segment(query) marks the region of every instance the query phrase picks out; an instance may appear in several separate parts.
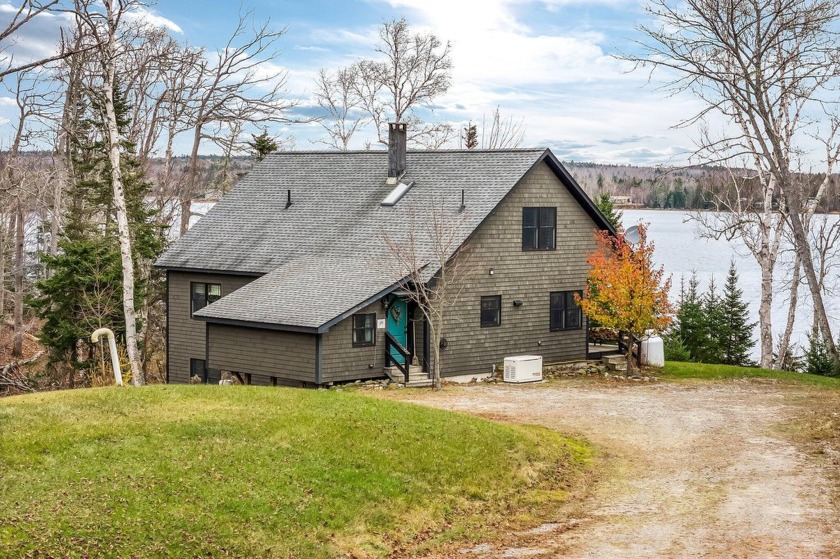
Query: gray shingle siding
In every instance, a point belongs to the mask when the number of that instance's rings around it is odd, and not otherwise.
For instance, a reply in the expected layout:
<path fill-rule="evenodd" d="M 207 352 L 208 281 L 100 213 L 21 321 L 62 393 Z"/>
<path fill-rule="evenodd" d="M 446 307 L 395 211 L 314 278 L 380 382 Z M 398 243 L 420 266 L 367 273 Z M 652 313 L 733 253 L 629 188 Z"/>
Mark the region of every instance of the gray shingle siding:
<path fill-rule="evenodd" d="M 384 357 L 384 330 L 376 329 L 376 343 L 372 346 L 353 347 L 352 340 L 352 316 L 335 325 L 327 332 L 322 335 L 322 379 L 323 383 L 347 381 L 359 379 L 383 377 Z M 377 301 L 358 311 L 358 313 L 374 313 L 378 319 L 385 319 L 385 314 L 381 303 Z"/>
<path fill-rule="evenodd" d="M 205 359 L 206 335 L 205 322 L 190 317 L 190 282 L 217 283 L 221 285 L 222 296 L 229 294 L 254 280 L 254 277 L 237 275 L 194 273 L 173 271 L 168 272 L 168 383 L 189 383 L 190 359 Z"/>
<path fill-rule="evenodd" d="M 543 355 L 544 361 L 561 361 L 584 358 L 586 353 L 586 329 L 551 332 L 549 328 L 549 293 L 553 291 L 583 290 L 589 268 L 585 256 L 595 248 L 594 238 L 595 224 L 546 165 L 541 164 L 530 172 L 502 203 L 468 242 L 470 263 L 476 269 L 461 294 L 456 311 L 450 312 L 443 332 L 449 346 L 442 353 L 442 376 L 449 376 L 489 373 L 494 364 L 501 368 L 504 357 L 521 354 Z M 529 206 L 557 206 L 556 251 L 521 251 L 522 208 Z M 501 322 L 499 327 L 480 328 L 480 297 L 487 295 L 502 295 Z M 523 300 L 523 305 L 517 308 L 511 304 L 514 299 Z"/>
<path fill-rule="evenodd" d="M 271 376 L 283 380 L 282 384 L 315 384 L 316 335 L 278 331 L 209 323 L 208 328 L 209 350 L 209 368 L 219 370 L 251 374 L 253 384 L 269 385 Z"/>

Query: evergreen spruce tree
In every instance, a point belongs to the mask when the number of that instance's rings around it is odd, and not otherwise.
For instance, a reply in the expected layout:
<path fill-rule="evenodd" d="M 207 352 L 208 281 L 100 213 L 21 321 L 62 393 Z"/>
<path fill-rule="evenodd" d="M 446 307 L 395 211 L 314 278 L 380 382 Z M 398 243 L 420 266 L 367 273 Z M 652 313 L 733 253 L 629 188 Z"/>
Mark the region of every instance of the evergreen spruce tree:
<path fill-rule="evenodd" d="M 477 127 L 478 126 L 470 122 L 466 128 L 464 128 L 464 134 L 463 138 L 465 147 L 469 150 L 474 149 L 478 146 Z"/>
<path fill-rule="evenodd" d="M 621 229 L 621 220 L 623 216 L 623 213 L 615 209 L 610 194 L 606 192 L 603 192 L 596 198 L 595 203 L 598 208 L 604 216 L 613 226 L 617 230 Z"/>
<path fill-rule="evenodd" d="M 278 151 L 279 147 L 275 139 L 269 136 L 266 129 L 262 134 L 256 135 L 252 134 L 253 142 L 247 142 L 252 149 L 257 162 L 261 161 L 268 155 L 277 151 Z"/>
<path fill-rule="evenodd" d="M 721 337 L 719 333 L 725 319 L 725 312 L 723 306 L 723 301 L 717 291 L 717 284 L 712 276 L 702 302 L 702 323 L 704 344 L 698 355 L 699 360 L 706 363 L 722 363 L 723 355 L 725 350 L 723 346 L 725 342 Z"/>
<path fill-rule="evenodd" d="M 90 115 L 80 122 L 80 132 L 73 137 L 71 148 L 75 180 L 68 195 L 67 221 L 59 243 L 59 253 L 53 257 L 44 257 L 45 264 L 52 270 L 51 276 L 37 283 L 37 295 L 29 300 L 39 317 L 45 321 L 41 339 L 50 351 L 50 362 L 55 365 L 67 365 L 74 369 L 85 369 L 91 352 L 89 336 L 98 327 L 110 327 L 118 337 L 124 337 L 125 321 L 122 309 L 122 269 L 110 177 L 109 161 L 103 125 L 94 104 L 80 105 L 80 114 Z M 159 278 L 151 268 L 151 262 L 162 252 L 164 244 L 163 230 L 156 222 L 154 212 L 145 205 L 145 197 L 150 191 L 150 184 L 146 182 L 132 144 L 123 141 L 121 164 L 135 270 L 146 270 L 135 275 L 135 303 L 139 306 L 151 288 L 159 289 Z M 122 130 L 128 126 L 128 108 L 124 97 L 118 90 L 115 95 L 118 123 Z"/>
<path fill-rule="evenodd" d="M 692 273 L 687 289 L 683 286 L 680 294 L 679 309 L 676 315 L 676 325 L 674 329 L 674 335 L 680 338 L 683 347 L 691 357 L 691 361 L 701 361 L 706 352 L 707 342 L 707 330 L 702 299 L 698 291 L 699 283 L 696 273 Z"/>
<path fill-rule="evenodd" d="M 805 353 L 805 369 L 807 373 L 816 375 L 827 376 L 838 376 L 840 374 L 825 342 L 818 336 L 809 336 L 809 345 Z"/>
<path fill-rule="evenodd" d="M 750 353 L 753 346 L 753 330 L 756 323 L 750 323 L 748 305 L 743 299 L 743 292 L 738 287 L 738 275 L 734 260 L 730 264 L 721 302 L 722 315 L 714 319 L 720 322 L 714 322 L 710 323 L 712 336 L 717 342 L 719 362 L 724 364 L 744 366 L 749 366 L 754 364 L 750 358 Z"/>

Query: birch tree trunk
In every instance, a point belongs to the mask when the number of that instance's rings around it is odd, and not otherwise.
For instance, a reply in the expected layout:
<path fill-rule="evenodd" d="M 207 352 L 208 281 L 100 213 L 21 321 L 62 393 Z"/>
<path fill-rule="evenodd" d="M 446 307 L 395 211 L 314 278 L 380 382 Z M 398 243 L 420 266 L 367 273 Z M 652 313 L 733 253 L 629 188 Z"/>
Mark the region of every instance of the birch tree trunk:
<path fill-rule="evenodd" d="M 109 157 L 113 195 L 113 205 L 117 220 L 122 272 L 123 307 L 126 331 L 126 346 L 132 377 L 132 385 L 139 386 L 146 384 L 141 366 L 137 342 L 136 315 L 134 300 L 134 285 L 135 275 L 130 233 L 121 170 L 120 139 L 114 99 L 116 44 L 116 20 L 112 0 L 104 0 L 108 25 L 108 42 L 103 52 L 104 56 L 105 74 L 103 83 L 105 122 L 109 145 Z"/>
<path fill-rule="evenodd" d="M 16 201 L 15 216 L 15 256 L 14 279 L 15 288 L 14 303 L 14 334 L 12 356 L 17 358 L 22 357 L 23 331 L 23 294 L 24 258 L 24 222 L 25 216 L 20 196 L 19 194 Z"/>
<path fill-rule="evenodd" d="M 788 312 L 786 326 L 780 341 L 777 359 L 774 368 L 780 369 L 784 369 L 787 364 L 786 359 L 794 326 L 798 301 L 798 292 L 800 280 L 801 263 L 797 254 L 794 262 L 791 281 Z"/>
<path fill-rule="evenodd" d="M 189 174 L 187 182 L 187 187 L 181 194 L 179 198 L 181 215 L 180 218 L 180 235 L 182 236 L 186 234 L 189 228 L 189 223 L 191 216 L 191 202 L 195 192 L 195 185 L 197 180 L 198 168 L 198 154 L 202 133 L 202 129 L 200 125 L 196 125 L 194 133 L 194 141 L 190 157 L 190 161 Z M 201 114 L 198 118 L 202 118 Z"/>
<path fill-rule="evenodd" d="M 797 258 L 802 262 L 802 266 L 813 301 L 814 321 L 819 327 L 822 340 L 836 364 L 840 364 L 840 354 L 833 338 L 822 295 L 821 284 L 817 277 L 806 231 L 798 211 L 792 211 L 790 215 L 791 221 L 791 227 L 794 237 Z M 790 207 L 799 209 L 802 205 L 800 197 L 796 188 L 792 187 L 785 193 Z"/>
<path fill-rule="evenodd" d="M 5 280 L 6 270 L 5 268 L 6 256 L 7 236 L 12 232 L 6 230 L 4 222 L 0 226 L 0 330 L 2 330 L 3 325 L 5 322 Z M 0 215 L 0 219 L 5 220 L 3 215 Z"/>
<path fill-rule="evenodd" d="M 770 369 L 772 365 L 773 342 L 772 325 L 773 274 L 773 270 L 774 264 L 769 262 L 769 258 L 759 258 L 761 270 L 761 290 L 759 308 L 760 350 L 760 367 L 764 369 Z"/>

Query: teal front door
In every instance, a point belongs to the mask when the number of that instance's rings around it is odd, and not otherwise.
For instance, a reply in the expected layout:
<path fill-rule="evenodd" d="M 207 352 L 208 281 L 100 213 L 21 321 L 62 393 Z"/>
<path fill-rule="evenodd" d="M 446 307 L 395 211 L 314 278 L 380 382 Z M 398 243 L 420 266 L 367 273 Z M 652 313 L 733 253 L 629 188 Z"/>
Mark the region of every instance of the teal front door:
<path fill-rule="evenodd" d="M 389 306 L 387 313 L 387 331 L 403 348 L 407 348 L 407 339 L 408 313 L 406 300 L 394 299 Z M 391 356 L 399 363 L 405 365 L 404 360 L 397 350 L 391 347 Z"/>

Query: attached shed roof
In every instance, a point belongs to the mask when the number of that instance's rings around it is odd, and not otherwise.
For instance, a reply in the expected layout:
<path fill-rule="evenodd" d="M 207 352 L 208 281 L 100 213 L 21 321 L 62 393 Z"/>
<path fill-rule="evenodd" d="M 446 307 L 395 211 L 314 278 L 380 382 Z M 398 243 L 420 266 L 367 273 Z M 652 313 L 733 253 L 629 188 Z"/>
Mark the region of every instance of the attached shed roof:
<path fill-rule="evenodd" d="M 424 237 L 431 212 L 457 226 L 458 246 L 472 233 L 533 166 L 545 160 L 599 226 L 610 228 L 601 214 L 548 149 L 519 149 L 513 150 L 421 151 L 407 153 L 407 172 L 401 181 L 415 183 L 393 207 L 381 204 L 395 186 L 386 184 L 387 153 L 382 151 L 346 152 L 283 152 L 269 155 L 158 260 L 157 266 L 170 269 L 203 270 L 227 273 L 266 274 L 257 280 L 197 312 L 195 316 L 209 321 L 245 323 L 285 329 L 320 330 L 399 283 L 395 264 L 384 239 L 401 246 L 414 237 L 420 262 L 431 262 L 429 239 Z M 437 272 L 428 267 L 428 277 Z"/>
<path fill-rule="evenodd" d="M 368 264 L 363 258 L 343 257 L 328 255 L 311 255 L 294 259 L 272 272 L 261 277 L 194 314 L 200 318 L 216 322 L 235 322 L 258 327 L 313 332 L 325 330 L 324 326 L 349 309 L 354 310 L 366 305 L 371 296 L 387 292 L 396 282 L 386 270 Z"/>

